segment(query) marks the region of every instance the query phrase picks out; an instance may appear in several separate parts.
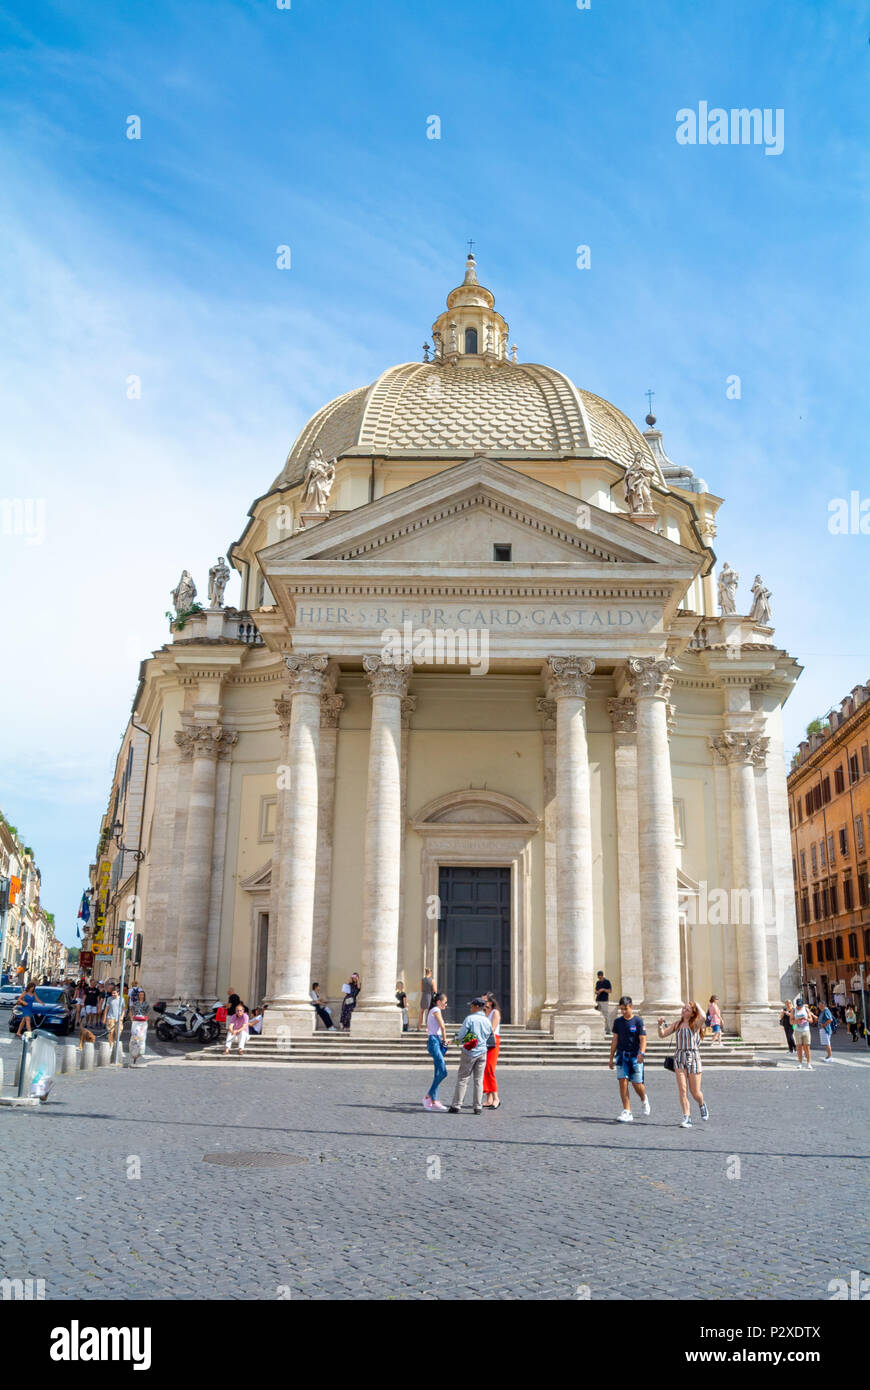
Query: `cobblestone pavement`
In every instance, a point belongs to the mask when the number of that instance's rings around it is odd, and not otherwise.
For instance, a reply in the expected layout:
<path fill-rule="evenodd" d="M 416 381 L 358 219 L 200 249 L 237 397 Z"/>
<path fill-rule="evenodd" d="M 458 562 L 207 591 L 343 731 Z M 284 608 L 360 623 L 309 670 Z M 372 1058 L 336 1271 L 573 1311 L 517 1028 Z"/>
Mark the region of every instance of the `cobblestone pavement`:
<path fill-rule="evenodd" d="M 357 1071 L 277 1070 L 234 1057 L 221 1067 L 154 1064 L 138 1072 L 111 1070 L 57 1079 L 50 1103 L 38 1111 L 0 1110 L 5 1154 L 0 1277 L 45 1279 L 47 1298 L 631 1299 L 644 1297 L 828 1299 L 828 1281 L 867 1271 L 867 1166 L 870 1065 L 837 1061 L 801 1074 L 790 1068 L 708 1074 L 709 1123 L 681 1131 L 673 1078 L 662 1069 L 649 1068 L 652 1117 L 621 1126 L 616 1081 L 609 1072 L 506 1072 L 501 1110 L 480 1116 L 425 1113 L 420 1103 L 425 1081 L 419 1071 L 371 1069 Z M 280 1167 L 225 1167 L 203 1161 L 204 1155 L 248 1152 L 293 1154 L 307 1161 Z M 452 1075 L 441 1090 L 449 1102 Z"/>

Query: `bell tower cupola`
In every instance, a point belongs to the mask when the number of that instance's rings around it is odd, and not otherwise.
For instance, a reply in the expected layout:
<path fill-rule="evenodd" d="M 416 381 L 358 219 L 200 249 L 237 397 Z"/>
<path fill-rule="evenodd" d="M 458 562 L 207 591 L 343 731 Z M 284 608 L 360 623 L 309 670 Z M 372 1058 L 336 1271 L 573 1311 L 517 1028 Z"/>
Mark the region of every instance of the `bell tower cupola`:
<path fill-rule="evenodd" d="M 474 255 L 469 250 L 463 283 L 448 294 L 446 310 L 440 314 L 433 325 L 433 361 L 437 364 L 461 367 L 498 366 L 516 360 L 516 347 L 509 349 L 508 342 L 509 334 L 508 325 L 502 316 L 494 310 L 494 295 L 479 283 Z"/>

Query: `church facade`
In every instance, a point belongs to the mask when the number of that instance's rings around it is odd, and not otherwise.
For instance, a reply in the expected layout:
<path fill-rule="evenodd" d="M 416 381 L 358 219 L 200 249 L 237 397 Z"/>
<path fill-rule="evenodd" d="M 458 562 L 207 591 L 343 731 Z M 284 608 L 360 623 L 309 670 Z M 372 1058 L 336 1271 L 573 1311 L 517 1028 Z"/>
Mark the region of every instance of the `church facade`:
<path fill-rule="evenodd" d="M 136 908 L 142 940 L 140 976 L 152 998 L 224 996 L 230 984 L 250 1003 L 266 1003 L 266 1032 L 312 1032 L 311 981 L 334 1001 L 352 970 L 363 978 L 353 1033 L 387 1037 L 402 1027 L 395 986 L 403 980 L 413 1005 L 426 966 L 460 1012 L 478 990 L 495 989 L 508 1021 L 571 1038 L 595 1022 L 593 979 L 598 968 L 650 1014 L 673 1011 L 683 999 L 719 995 L 727 1027 L 752 1042 L 777 1038 L 780 1000 L 795 987 L 797 945 L 780 711 L 800 669 L 775 643 L 763 586 L 748 615 L 737 612 L 736 576 L 726 568 L 717 592 L 712 545 L 721 498 L 667 457 L 652 415 L 643 434 L 621 411 L 547 366 L 522 364 L 470 255 L 463 283 L 450 293 L 422 362 L 401 364 L 323 407 L 305 427 L 226 558 L 242 577 L 240 609 L 224 609 L 222 568 L 202 612 L 188 598 L 167 644 L 143 663 L 132 723 L 147 742 Z"/>

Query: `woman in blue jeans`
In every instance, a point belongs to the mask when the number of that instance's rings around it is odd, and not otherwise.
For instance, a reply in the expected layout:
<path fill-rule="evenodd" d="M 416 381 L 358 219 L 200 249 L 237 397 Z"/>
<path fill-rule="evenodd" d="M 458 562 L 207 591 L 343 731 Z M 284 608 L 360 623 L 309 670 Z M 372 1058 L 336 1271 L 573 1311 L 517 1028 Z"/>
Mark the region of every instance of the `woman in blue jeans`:
<path fill-rule="evenodd" d="M 447 995 L 442 992 L 435 994 L 427 1015 L 427 1047 L 434 1064 L 434 1078 L 429 1090 L 423 1099 L 424 1109 L 444 1111 L 448 1108 L 437 1100 L 438 1088 L 447 1076 L 447 1069 L 444 1058 L 447 1046 L 447 1039 L 442 1011 L 447 1002 Z"/>

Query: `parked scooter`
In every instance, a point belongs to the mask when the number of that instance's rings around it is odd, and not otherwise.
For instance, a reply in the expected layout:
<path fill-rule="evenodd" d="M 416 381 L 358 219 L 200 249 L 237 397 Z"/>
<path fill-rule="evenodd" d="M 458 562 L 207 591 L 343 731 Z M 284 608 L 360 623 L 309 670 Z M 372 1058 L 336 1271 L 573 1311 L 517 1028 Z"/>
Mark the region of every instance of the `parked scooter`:
<path fill-rule="evenodd" d="M 160 1016 L 156 1024 L 155 1031 L 157 1038 L 166 1041 L 198 1040 L 205 1043 L 216 1041 L 220 1032 L 220 1027 L 216 1019 L 218 1002 L 210 1010 L 199 1011 L 189 1003 L 183 1002 L 169 1010 L 165 1001 L 159 1001 L 153 1005 L 154 1012 Z"/>

